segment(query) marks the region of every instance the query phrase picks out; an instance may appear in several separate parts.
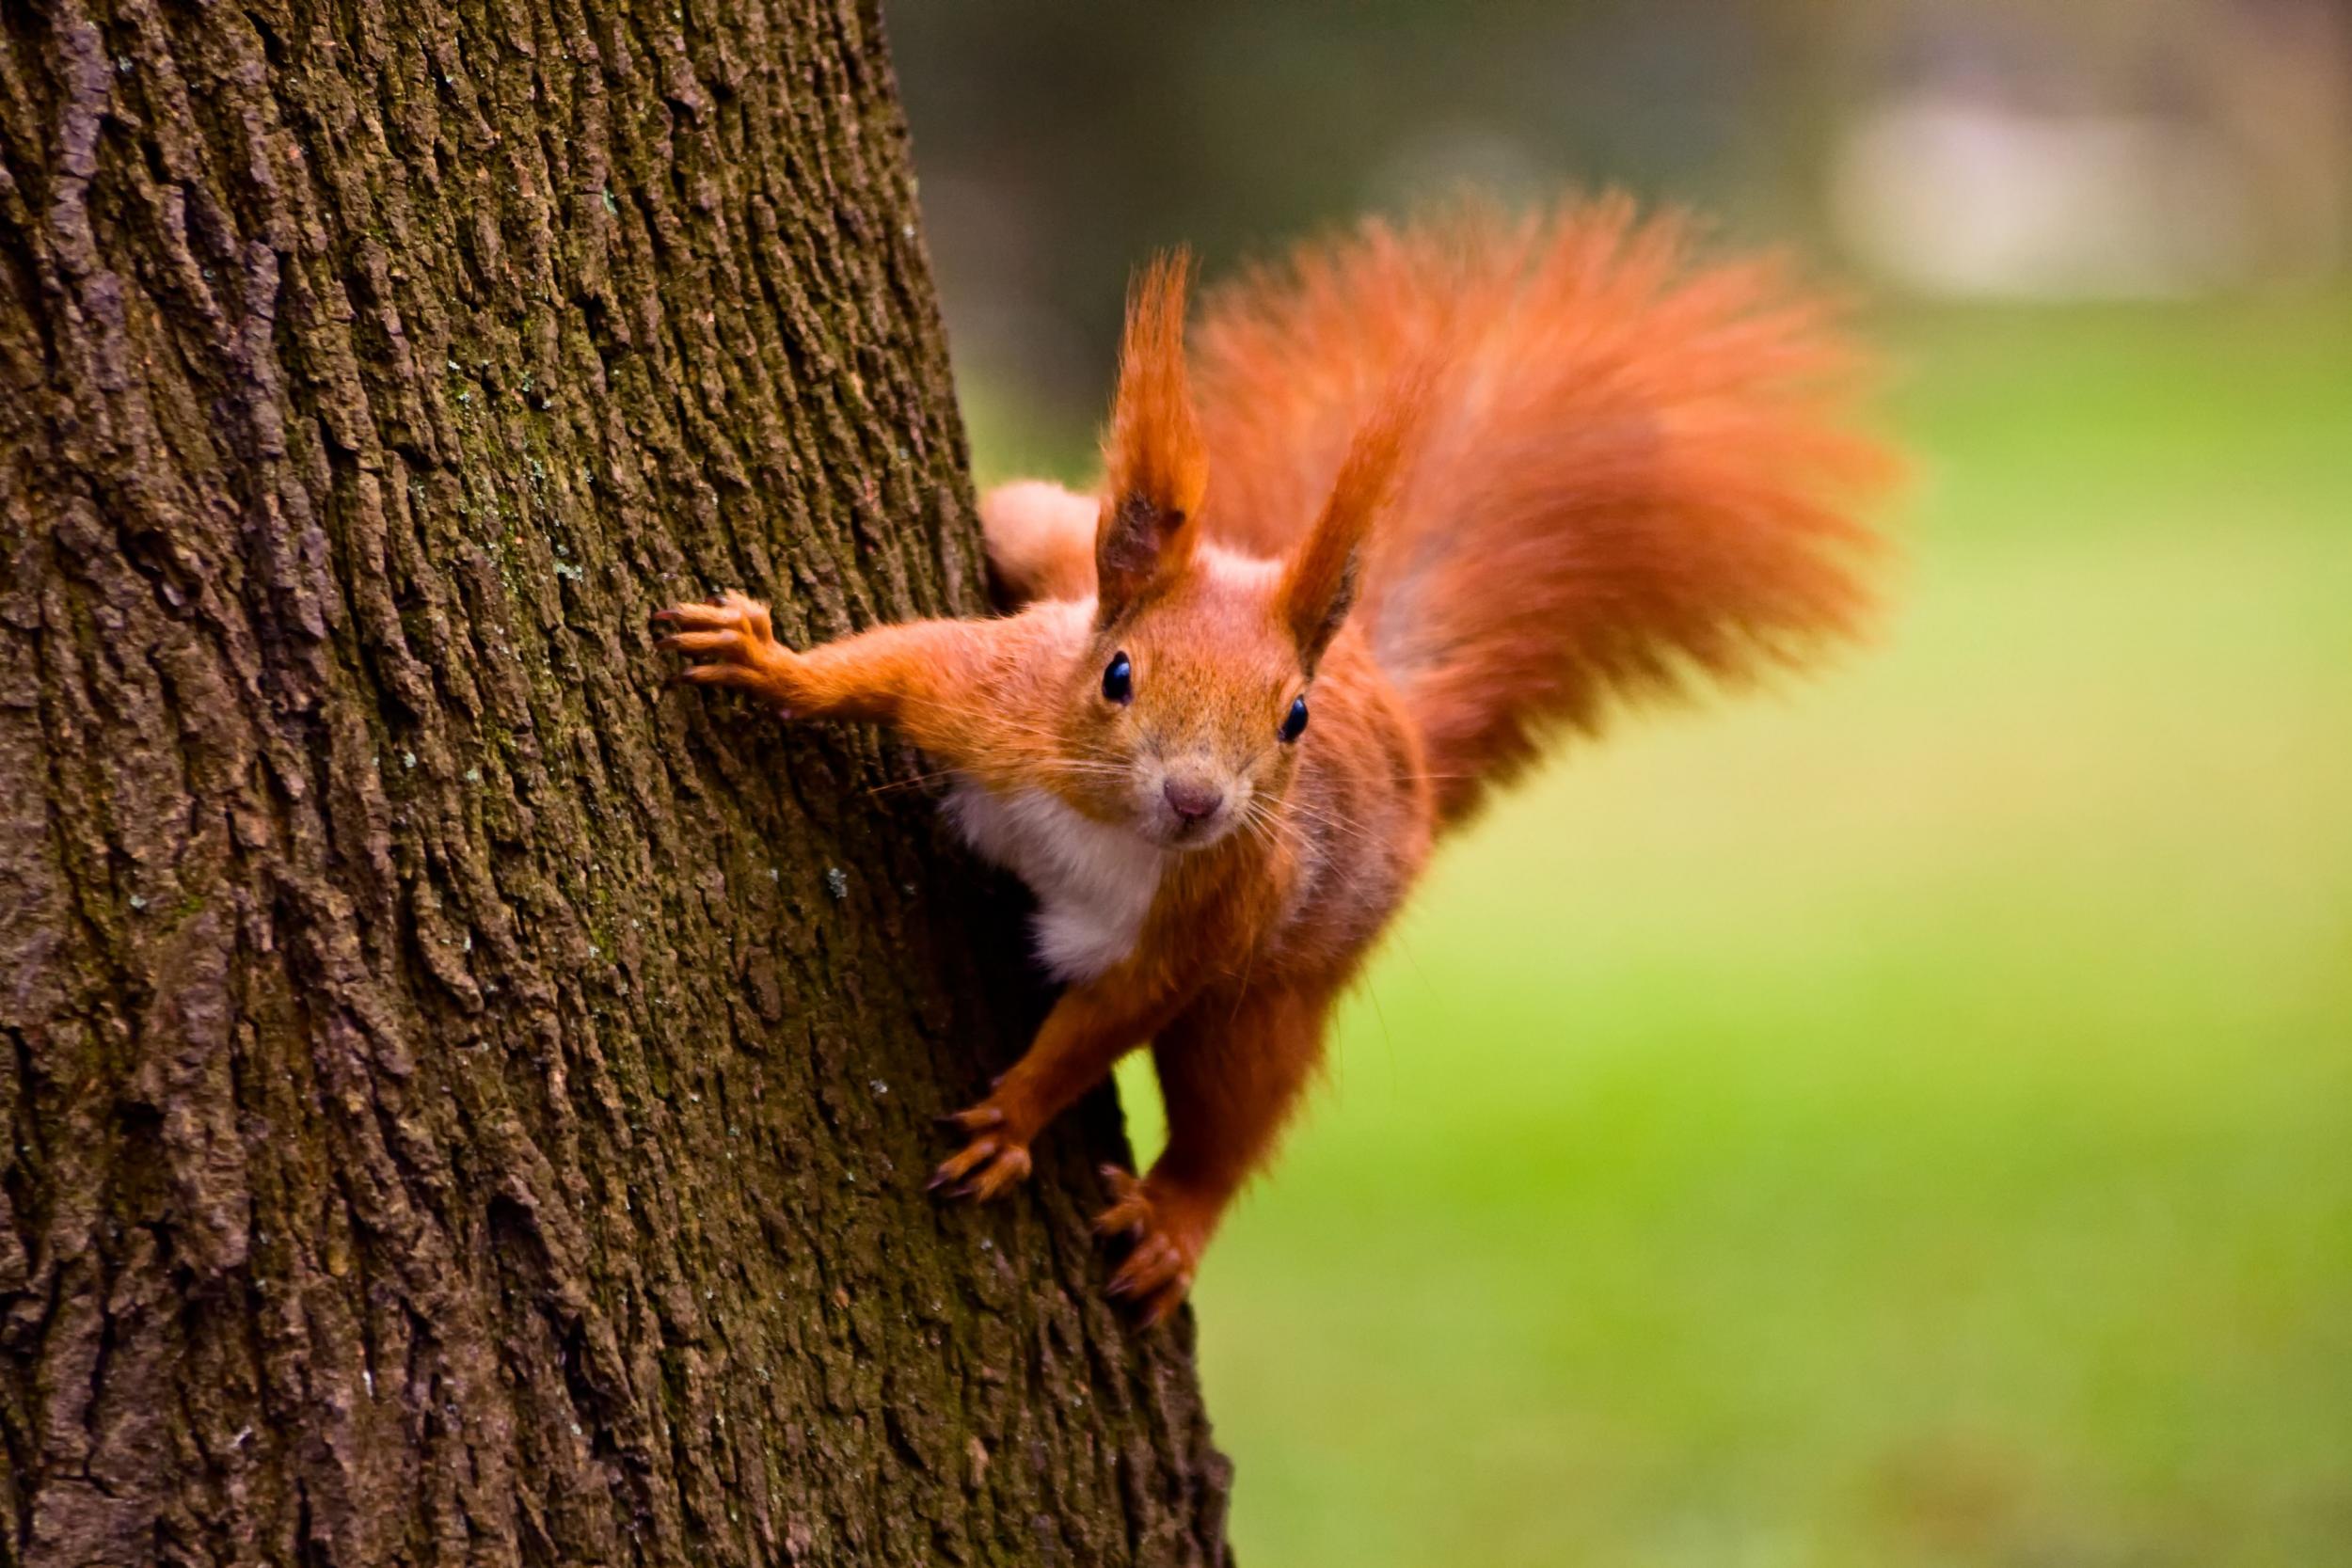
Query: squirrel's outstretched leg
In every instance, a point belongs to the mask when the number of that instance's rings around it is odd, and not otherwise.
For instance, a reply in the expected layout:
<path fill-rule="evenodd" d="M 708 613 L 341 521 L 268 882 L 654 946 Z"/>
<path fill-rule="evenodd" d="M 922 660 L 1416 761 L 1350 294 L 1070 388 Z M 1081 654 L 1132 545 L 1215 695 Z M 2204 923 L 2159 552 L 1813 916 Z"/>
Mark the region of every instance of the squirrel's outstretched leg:
<path fill-rule="evenodd" d="M 1095 1221 L 1098 1233 L 1129 1240 L 1129 1250 L 1107 1288 L 1111 1295 L 1132 1299 L 1147 1324 L 1171 1316 L 1191 1285 L 1196 1263 L 1225 1210 L 1249 1175 L 1269 1158 L 1278 1136 L 1321 1061 L 1330 1000 L 1327 994 L 1277 990 L 1247 992 L 1236 1006 L 1230 993 L 1200 998 L 1158 1036 L 1152 1050 L 1168 1128 L 1167 1148 L 1145 1179 L 1106 1167 L 1117 1201 Z"/>
<path fill-rule="evenodd" d="M 952 768 L 1002 750 L 1000 705 L 993 681 L 1019 624 L 1009 619 L 918 621 L 884 626 L 798 654 L 775 640 L 767 606 L 730 590 L 711 602 L 675 605 L 655 614 L 656 623 L 674 629 L 658 645 L 697 660 L 675 673 L 676 682 L 734 688 L 773 703 L 787 719 L 834 718 L 894 723 L 904 737 Z"/>
<path fill-rule="evenodd" d="M 1104 1079 L 1120 1057 L 1152 1035 L 1172 1010 L 1162 990 L 1120 967 L 1065 992 L 1052 1009 L 1027 1052 L 999 1080 L 986 1100 L 942 1120 L 970 1136 L 966 1147 L 941 1165 L 930 1185 L 956 1196 L 989 1200 L 1009 1191 L 1030 1172 L 1029 1143 L 1052 1119 Z"/>
<path fill-rule="evenodd" d="M 1096 594 L 1095 548 L 1100 501 L 1045 481 L 1019 481 L 997 486 L 981 499 L 979 508 L 989 561 L 1013 609 L 1038 599 L 1087 599 Z"/>

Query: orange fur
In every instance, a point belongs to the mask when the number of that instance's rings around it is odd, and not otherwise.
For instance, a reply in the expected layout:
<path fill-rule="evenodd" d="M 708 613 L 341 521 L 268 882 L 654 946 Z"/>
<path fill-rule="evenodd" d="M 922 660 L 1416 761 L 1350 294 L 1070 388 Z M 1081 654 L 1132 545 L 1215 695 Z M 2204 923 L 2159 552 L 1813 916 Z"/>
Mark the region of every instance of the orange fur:
<path fill-rule="evenodd" d="M 1190 557 L 1205 485 L 1206 467 L 1196 417 L 1187 388 L 1184 325 L 1190 261 L 1182 251 L 1154 260 L 1132 292 L 1121 350 L 1119 388 L 1104 450 L 1105 474 L 1096 548 L 1098 591 L 1104 618 L 1119 614 L 1176 574 Z"/>
<path fill-rule="evenodd" d="M 1095 594 L 1094 540 L 1100 507 L 1098 500 L 1044 481 L 1022 481 L 1000 485 L 982 499 L 980 511 L 990 560 L 1006 598 L 1016 605 L 1041 598 L 1089 599 Z"/>
<path fill-rule="evenodd" d="M 1407 367 L 1367 411 L 1366 420 L 1354 436 L 1313 527 L 1290 558 L 1279 592 L 1279 607 L 1311 666 L 1353 608 L 1371 530 L 1393 497 L 1410 444 L 1425 417 L 1433 388 L 1423 366 Z"/>
<path fill-rule="evenodd" d="M 1683 226 L 1611 199 L 1516 221 L 1473 206 L 1434 224 L 1400 230 L 1377 222 L 1231 285 L 1208 306 L 1195 369 L 1219 498 L 1213 532 L 1254 549 L 1279 554 L 1318 502 L 1344 451 L 1399 371 L 1434 362 L 1436 413 L 1400 499 L 1372 543 L 1359 617 L 1423 730 L 1449 822 L 1534 757 L 1550 727 L 1600 728 L 1614 700 L 1674 693 L 1695 673 L 1735 682 L 1805 657 L 1856 627 L 1868 601 L 1862 573 L 1875 547 L 1855 509 L 1890 477 L 1887 456 L 1847 424 L 1859 360 L 1826 325 L 1823 303 L 1790 288 L 1769 260 L 1694 265 Z"/>
<path fill-rule="evenodd" d="M 1677 231 L 1607 202 L 1515 225 L 1483 213 L 1405 232 L 1375 225 L 1220 295 L 1186 368 L 1182 257 L 1154 263 L 1134 293 L 1098 497 L 1024 484 L 984 503 L 992 556 L 1017 614 L 881 627 L 801 655 L 775 642 L 764 608 L 739 595 L 663 611 L 688 681 L 750 689 L 795 716 L 890 721 L 961 780 L 949 808 L 967 836 L 1037 890 L 1040 958 L 1071 983 L 1028 1052 L 981 1102 L 951 1118 L 967 1140 L 933 1184 L 986 1199 L 1027 1175 L 1030 1141 L 1131 1048 L 1152 1041 L 1170 1127 L 1167 1150 L 1146 1178 L 1113 1171 L 1102 1228 L 1130 1243 L 1110 1288 L 1155 1321 L 1175 1309 L 1224 1208 L 1265 1159 L 1320 1059 L 1327 1014 L 1417 877 L 1435 835 L 1533 754 L 1549 725 L 1597 726 L 1613 699 L 1680 689 L 1691 671 L 1739 679 L 1851 630 L 1866 601 L 1858 567 L 1872 540 L 1851 511 L 1884 464 L 1840 422 L 1850 362 L 1808 304 L 1755 263 L 1692 269 Z M 1283 727 L 1298 702 L 1310 715 L 1303 736 Z"/>

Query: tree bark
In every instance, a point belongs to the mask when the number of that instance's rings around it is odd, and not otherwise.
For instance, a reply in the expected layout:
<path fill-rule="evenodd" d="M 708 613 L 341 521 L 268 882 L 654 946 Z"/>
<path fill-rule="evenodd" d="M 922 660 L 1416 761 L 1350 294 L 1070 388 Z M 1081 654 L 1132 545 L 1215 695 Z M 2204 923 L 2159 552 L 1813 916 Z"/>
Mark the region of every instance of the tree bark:
<path fill-rule="evenodd" d="M 972 511 L 891 71 L 873 11 L 809 0 L 0 0 L 0 1563 L 1180 1563 L 1220 1560 L 1224 1487 L 1182 1334 L 1139 1336 L 1104 1305 L 1084 1221 L 1123 1141 L 1107 1094 L 1042 1143 L 1033 1190 L 997 1212 L 934 1209 L 920 1182 L 943 1149 L 930 1117 L 977 1098 L 1037 1018 L 1011 891 L 946 842 L 914 759 L 867 731 L 787 728 L 737 703 L 664 692 L 648 612 L 729 584 L 775 596 L 780 631 L 806 642 L 884 619 L 983 608 Z"/>

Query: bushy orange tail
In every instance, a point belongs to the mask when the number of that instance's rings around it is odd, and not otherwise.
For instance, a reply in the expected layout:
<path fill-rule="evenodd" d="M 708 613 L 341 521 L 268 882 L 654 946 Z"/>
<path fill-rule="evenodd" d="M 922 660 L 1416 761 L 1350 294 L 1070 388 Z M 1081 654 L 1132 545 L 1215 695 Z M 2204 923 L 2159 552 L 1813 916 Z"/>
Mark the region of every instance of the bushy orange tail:
<path fill-rule="evenodd" d="M 1766 261 L 1693 266 L 1682 228 L 1612 198 L 1519 221 L 1477 209 L 1402 230 L 1376 223 L 1227 287 L 1210 300 L 1196 344 L 1195 379 L 1214 476 L 1206 527 L 1263 554 L 1284 552 L 1317 512 L 1351 440 L 1403 375 L 1435 376 L 1411 467 L 1368 547 L 1359 615 L 1423 731 L 1444 820 L 1456 822 L 1534 755 L 1549 728 L 1597 729 L 1620 700 L 1681 691 L 1699 673 L 1734 682 L 1803 658 L 1855 628 L 1869 597 L 1861 573 L 1878 542 L 1856 512 L 1892 472 L 1885 453 L 1845 423 L 1860 368 L 1814 299 L 1790 290 Z"/>

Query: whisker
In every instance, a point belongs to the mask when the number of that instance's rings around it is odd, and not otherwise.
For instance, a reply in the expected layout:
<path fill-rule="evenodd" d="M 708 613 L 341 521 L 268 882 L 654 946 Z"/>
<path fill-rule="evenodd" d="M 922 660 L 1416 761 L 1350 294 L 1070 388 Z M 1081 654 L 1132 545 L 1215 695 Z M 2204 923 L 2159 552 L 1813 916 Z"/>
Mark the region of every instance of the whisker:
<path fill-rule="evenodd" d="M 1371 842 L 1374 835 L 1362 824 L 1343 818 L 1326 809 L 1293 800 L 1285 803 L 1285 809 L 1333 832 L 1346 834 L 1361 842 Z"/>
<path fill-rule="evenodd" d="M 867 788 L 864 793 L 869 797 L 918 788 L 952 775 L 941 773 L 923 775 L 908 779 L 889 782 Z"/>

